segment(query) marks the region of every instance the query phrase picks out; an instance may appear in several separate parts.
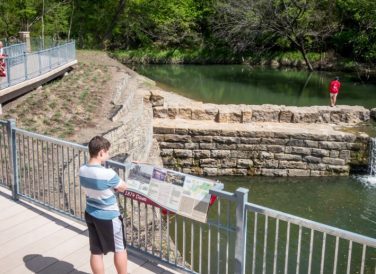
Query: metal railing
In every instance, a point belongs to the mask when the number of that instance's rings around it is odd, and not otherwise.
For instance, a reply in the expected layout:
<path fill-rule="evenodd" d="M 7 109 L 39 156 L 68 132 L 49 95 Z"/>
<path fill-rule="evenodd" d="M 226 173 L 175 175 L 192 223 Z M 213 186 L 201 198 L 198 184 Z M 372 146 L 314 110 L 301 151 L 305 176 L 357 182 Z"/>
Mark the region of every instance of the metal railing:
<path fill-rule="evenodd" d="M 196 222 L 188 218 L 166 212 L 160 208 L 119 194 L 119 205 L 124 214 L 125 231 L 128 247 L 192 273 L 376 273 L 376 239 L 353 233 L 264 207 L 248 202 L 248 189 L 239 188 L 235 193 L 215 190 L 209 192 L 217 197 L 217 201 L 209 210 L 207 223 Z M 12 190 L 14 199 L 27 199 L 79 220 L 84 221 L 85 196 L 80 187 L 78 175 L 79 167 L 88 161 L 87 148 L 81 145 L 30 132 L 17 128 L 14 121 L 0 121 L 0 184 Z M 109 160 L 105 165 L 114 169 L 122 178 L 126 180 L 130 165 Z"/>
<path fill-rule="evenodd" d="M 16 45 L 11 47 L 18 47 L 13 50 L 11 55 L 5 58 L 6 68 L 6 78 L 0 78 L 0 89 L 6 88 L 36 77 L 46 73 L 52 70 L 75 60 L 76 59 L 75 44 L 75 40 L 55 47 L 30 53 L 26 53 L 24 50 L 24 44 Z M 23 50 L 22 54 L 15 55 L 22 49 Z"/>
<path fill-rule="evenodd" d="M 14 44 L 3 48 L 5 54 L 9 57 L 14 57 L 22 55 L 26 52 L 26 43 L 20 43 L 18 44 Z"/>

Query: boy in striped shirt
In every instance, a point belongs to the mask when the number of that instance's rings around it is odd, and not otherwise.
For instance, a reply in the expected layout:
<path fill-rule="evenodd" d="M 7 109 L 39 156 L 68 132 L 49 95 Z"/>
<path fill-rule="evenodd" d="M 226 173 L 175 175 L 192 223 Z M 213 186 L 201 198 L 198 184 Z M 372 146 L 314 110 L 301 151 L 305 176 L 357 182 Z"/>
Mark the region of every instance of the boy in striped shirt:
<path fill-rule="evenodd" d="M 114 261 L 116 269 L 119 274 L 127 274 L 127 261 L 126 242 L 124 236 L 124 231 L 123 220 L 118 207 L 116 196 L 114 195 L 116 191 L 120 192 L 124 192 L 126 188 L 125 182 L 118 176 L 114 170 L 103 167 L 101 164 L 109 159 L 109 154 L 110 142 L 106 139 L 100 136 L 96 136 L 88 143 L 90 158 L 89 162 L 81 167 L 79 173 L 81 187 L 86 191 L 86 203 L 85 218 L 88 228 L 91 254 L 90 263 L 92 270 L 94 274 L 104 274 L 103 254 L 105 255 L 109 252 L 114 252 Z"/>

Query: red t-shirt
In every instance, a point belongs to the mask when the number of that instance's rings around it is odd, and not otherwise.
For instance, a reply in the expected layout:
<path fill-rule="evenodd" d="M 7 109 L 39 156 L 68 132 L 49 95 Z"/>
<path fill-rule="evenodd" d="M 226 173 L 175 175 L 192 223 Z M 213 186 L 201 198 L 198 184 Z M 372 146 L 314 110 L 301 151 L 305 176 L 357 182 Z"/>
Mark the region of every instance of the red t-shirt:
<path fill-rule="evenodd" d="M 329 88 L 330 93 L 335 93 L 335 94 L 339 92 L 341 85 L 341 84 L 338 80 L 335 80 L 331 81 Z"/>

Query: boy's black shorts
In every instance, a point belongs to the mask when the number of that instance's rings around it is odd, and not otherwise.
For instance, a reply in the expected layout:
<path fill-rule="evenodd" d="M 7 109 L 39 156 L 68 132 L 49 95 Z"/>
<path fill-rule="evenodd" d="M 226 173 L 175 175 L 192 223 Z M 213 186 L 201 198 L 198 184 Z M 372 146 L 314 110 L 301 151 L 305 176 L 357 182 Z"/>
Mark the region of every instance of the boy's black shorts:
<path fill-rule="evenodd" d="M 89 235 L 90 246 L 90 250 L 92 254 L 106 254 L 109 252 L 113 252 L 122 251 L 126 249 L 126 241 L 124 235 L 124 231 L 123 218 L 120 216 L 115 218 L 111 220 L 104 220 L 98 219 L 92 216 L 85 211 L 85 219 L 88 227 Z"/>

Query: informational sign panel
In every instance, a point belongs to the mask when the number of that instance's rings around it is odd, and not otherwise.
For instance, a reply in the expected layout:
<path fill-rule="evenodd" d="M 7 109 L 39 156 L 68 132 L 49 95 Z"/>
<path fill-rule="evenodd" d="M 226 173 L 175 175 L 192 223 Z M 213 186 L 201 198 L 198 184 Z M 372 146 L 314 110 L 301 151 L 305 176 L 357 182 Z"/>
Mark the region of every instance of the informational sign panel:
<path fill-rule="evenodd" d="M 152 166 L 152 165 L 132 163 L 131 167 L 127 176 L 127 182 L 128 188 L 125 194 L 126 196 L 143 202 L 149 204 L 156 205 L 169 211 L 202 222 L 206 222 L 208 209 L 211 196 L 208 191 L 211 189 L 223 189 L 223 184 L 215 181 L 185 174 L 162 168 Z"/>

